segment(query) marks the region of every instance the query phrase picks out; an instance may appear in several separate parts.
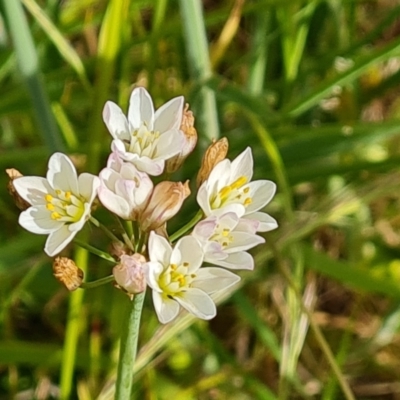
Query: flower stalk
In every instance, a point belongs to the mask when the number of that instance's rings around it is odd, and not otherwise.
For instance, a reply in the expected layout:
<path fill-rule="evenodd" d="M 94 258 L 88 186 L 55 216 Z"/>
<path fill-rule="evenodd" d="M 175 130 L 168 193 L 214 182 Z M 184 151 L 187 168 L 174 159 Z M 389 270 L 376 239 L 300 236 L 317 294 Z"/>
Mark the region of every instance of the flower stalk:
<path fill-rule="evenodd" d="M 125 400 L 131 397 L 133 375 L 134 369 L 133 369 L 136 358 L 139 333 L 140 320 L 145 296 L 145 291 L 134 296 L 130 306 L 126 320 L 126 324 L 122 332 L 120 347 L 119 362 L 118 367 L 115 400 Z"/>

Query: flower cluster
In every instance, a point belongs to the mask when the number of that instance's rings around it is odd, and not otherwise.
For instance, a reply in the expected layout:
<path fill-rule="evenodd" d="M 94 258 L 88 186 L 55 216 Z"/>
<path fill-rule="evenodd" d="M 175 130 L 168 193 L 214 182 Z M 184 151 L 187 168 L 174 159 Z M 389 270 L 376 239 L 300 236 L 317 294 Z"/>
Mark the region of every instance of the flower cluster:
<path fill-rule="evenodd" d="M 48 235 L 44 251 L 50 256 L 56 256 L 70 243 L 88 220 L 96 226 L 101 225 L 91 214 L 96 196 L 107 210 L 124 221 L 125 230 L 119 238 L 109 231 L 109 236 L 114 238 L 112 255 L 117 262 L 112 272 L 116 285 L 131 296 L 144 291 L 147 285 L 152 291 L 153 303 L 160 322 L 167 323 L 173 320 L 182 308 L 202 319 L 210 319 L 216 315 L 216 307 L 212 298 L 213 293 L 224 290 L 238 282 L 240 278 L 234 271 L 241 269 L 250 270 L 254 269 L 254 261 L 248 250 L 265 241 L 258 233 L 275 229 L 278 223 L 270 216 L 260 210 L 270 202 L 276 190 L 275 184 L 267 180 L 252 181 L 253 163 L 251 148 L 246 148 L 233 162 L 226 158 L 228 143 L 225 138 L 211 144 L 204 156 L 197 180 L 197 200 L 200 210 L 193 219 L 173 236 L 178 241 L 174 244 L 166 230 L 166 223 L 179 212 L 185 199 L 190 195 L 189 182 L 174 182 L 162 179 L 155 185 L 152 177 L 175 172 L 194 148 L 197 138 L 193 115 L 182 97 L 174 98 L 155 111 L 149 92 L 140 87 L 132 91 L 127 117 L 116 103 L 108 101 L 103 109 L 103 119 L 112 136 L 111 151 L 106 167 L 96 176 L 86 173 L 78 175 L 70 159 L 64 154 L 56 153 L 51 156 L 46 177 L 24 177 L 14 172 L 10 191 L 25 208 L 18 221 L 26 229 L 34 233 Z M 58 280 L 70 282 L 75 264 L 57 258 L 56 273 Z M 77 273 L 78 278 L 69 287 L 73 289 L 79 287 L 82 276 Z M 68 265 L 68 278 L 62 275 L 66 265 Z"/>

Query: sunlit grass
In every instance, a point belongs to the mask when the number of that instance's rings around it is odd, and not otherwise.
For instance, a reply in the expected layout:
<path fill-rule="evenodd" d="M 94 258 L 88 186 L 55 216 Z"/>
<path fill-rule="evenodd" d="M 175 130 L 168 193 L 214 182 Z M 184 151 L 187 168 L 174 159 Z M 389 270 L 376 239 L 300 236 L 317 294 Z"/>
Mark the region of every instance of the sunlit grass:
<path fill-rule="evenodd" d="M 274 179 L 279 192 L 267 211 L 279 221 L 280 228 L 265 235 L 267 244 L 255 250 L 256 270 L 243 272 L 240 290 L 221 296 L 217 317 L 207 324 L 184 314 L 175 323 L 159 327 L 149 295 L 146 299 L 133 387 L 136 398 L 183 399 L 349 399 L 394 398 L 398 392 L 399 371 L 400 225 L 399 125 L 400 41 L 395 29 L 400 7 L 387 1 L 274 1 L 116 0 L 106 1 L 2 0 L 0 9 L 4 29 L 0 29 L 0 86 L 0 167 L 17 167 L 24 175 L 43 175 L 50 152 L 65 148 L 80 168 L 96 173 L 105 165 L 111 142 L 100 115 L 105 101 L 111 99 L 126 109 L 130 91 L 136 85 L 147 86 L 157 105 L 182 94 L 194 112 L 201 147 L 222 136 L 229 138 L 231 159 L 247 146 L 253 147 L 256 179 Z M 120 333 L 126 296 L 111 285 L 69 294 L 52 277 L 51 261 L 42 253 L 44 238 L 25 233 L 17 224 L 18 212 L 6 190 L 7 178 L 3 173 L 0 201 L 2 228 L 0 232 L 0 398 L 33 398 L 34 391 L 48 383 L 55 394 L 46 398 L 109 399 L 113 398 Z M 108 261 L 71 249 L 66 252 L 87 264 L 87 278 L 93 280 L 110 274 Z M 200 150 L 194 160 L 172 179 L 195 181 L 200 159 Z M 177 230 L 198 211 L 193 197 L 184 208 L 189 218 L 171 223 Z"/>

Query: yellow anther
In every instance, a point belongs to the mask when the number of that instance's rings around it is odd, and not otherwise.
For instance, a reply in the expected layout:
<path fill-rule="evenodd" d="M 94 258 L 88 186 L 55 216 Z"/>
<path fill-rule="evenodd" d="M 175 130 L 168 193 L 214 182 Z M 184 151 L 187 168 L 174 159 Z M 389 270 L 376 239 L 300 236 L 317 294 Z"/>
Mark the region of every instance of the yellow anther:
<path fill-rule="evenodd" d="M 222 236 L 227 237 L 229 234 L 230 230 L 225 228 L 224 230 L 223 228 L 222 235 Z"/>
<path fill-rule="evenodd" d="M 170 264 L 170 268 L 173 270 L 176 270 L 177 269 L 177 265 L 175 264 Z"/>
<path fill-rule="evenodd" d="M 57 195 L 60 195 L 62 193 L 60 189 L 57 189 L 56 192 Z"/>
<path fill-rule="evenodd" d="M 53 204 L 49 203 L 47 203 L 46 206 L 47 210 L 52 211 L 54 211 L 55 208 Z"/>
<path fill-rule="evenodd" d="M 247 178 L 243 176 L 241 177 L 240 177 L 234 182 L 230 185 L 232 189 L 236 189 L 242 187 L 246 182 L 247 184 Z"/>
<path fill-rule="evenodd" d="M 184 267 L 188 267 L 189 265 L 189 263 L 188 262 L 184 262 L 183 265 Z"/>
<path fill-rule="evenodd" d="M 45 195 L 45 199 L 47 202 L 51 202 L 53 200 L 53 196 L 49 194 L 47 194 Z"/>
<path fill-rule="evenodd" d="M 243 189 L 243 191 L 246 195 L 250 190 L 250 187 L 247 187 Z"/>
<path fill-rule="evenodd" d="M 54 220 L 57 220 L 61 218 L 61 216 L 58 212 L 54 212 L 51 214 L 51 218 Z"/>
<path fill-rule="evenodd" d="M 65 197 L 67 200 L 70 199 L 71 196 L 71 192 L 67 191 L 69 192 L 65 192 Z"/>
<path fill-rule="evenodd" d="M 246 198 L 244 202 L 243 201 L 244 206 L 247 206 L 251 204 L 252 203 L 252 199 L 253 198 L 250 197 Z"/>
<path fill-rule="evenodd" d="M 227 242 L 223 242 L 222 245 L 224 247 L 228 246 L 228 243 Z"/>

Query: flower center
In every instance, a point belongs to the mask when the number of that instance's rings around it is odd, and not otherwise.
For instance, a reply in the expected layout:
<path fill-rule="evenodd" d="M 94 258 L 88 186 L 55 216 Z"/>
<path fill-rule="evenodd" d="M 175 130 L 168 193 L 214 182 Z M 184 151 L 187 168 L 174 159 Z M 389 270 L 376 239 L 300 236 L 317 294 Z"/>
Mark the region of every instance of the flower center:
<path fill-rule="evenodd" d="M 65 192 L 61 190 L 57 189 L 56 191 L 56 196 L 52 196 L 50 193 L 45 196 L 46 203 L 46 208 L 50 211 L 51 215 L 50 214 L 51 219 L 68 223 L 72 223 L 76 222 L 80 220 L 85 210 L 84 201 L 71 193 L 70 191 Z"/>
<path fill-rule="evenodd" d="M 209 240 L 213 241 L 218 243 L 224 248 L 228 246 L 233 242 L 233 237 L 234 236 L 230 235 L 231 230 L 227 228 L 221 228 L 218 224 L 215 229 L 215 233 L 211 236 Z"/>
<path fill-rule="evenodd" d="M 219 209 L 228 204 L 235 203 L 241 203 L 246 207 L 252 203 L 252 199 L 250 195 L 249 196 L 250 188 L 248 187 L 243 187 L 247 182 L 247 177 L 241 176 L 235 181 L 231 184 L 222 188 L 211 200 L 210 204 L 212 209 Z"/>
<path fill-rule="evenodd" d="M 157 145 L 161 134 L 157 131 L 149 131 L 147 125 L 143 121 L 139 129 L 135 129 L 131 134 L 130 143 L 126 143 L 126 150 L 131 153 L 137 154 L 141 156 L 145 156 L 151 159 L 155 158 L 157 154 Z"/>
<path fill-rule="evenodd" d="M 184 262 L 180 265 L 174 264 L 170 264 L 166 269 L 160 276 L 159 285 L 162 290 L 164 295 L 169 297 L 173 297 L 186 290 L 190 287 L 192 282 L 196 276 L 195 274 L 188 274 L 189 263 Z"/>

